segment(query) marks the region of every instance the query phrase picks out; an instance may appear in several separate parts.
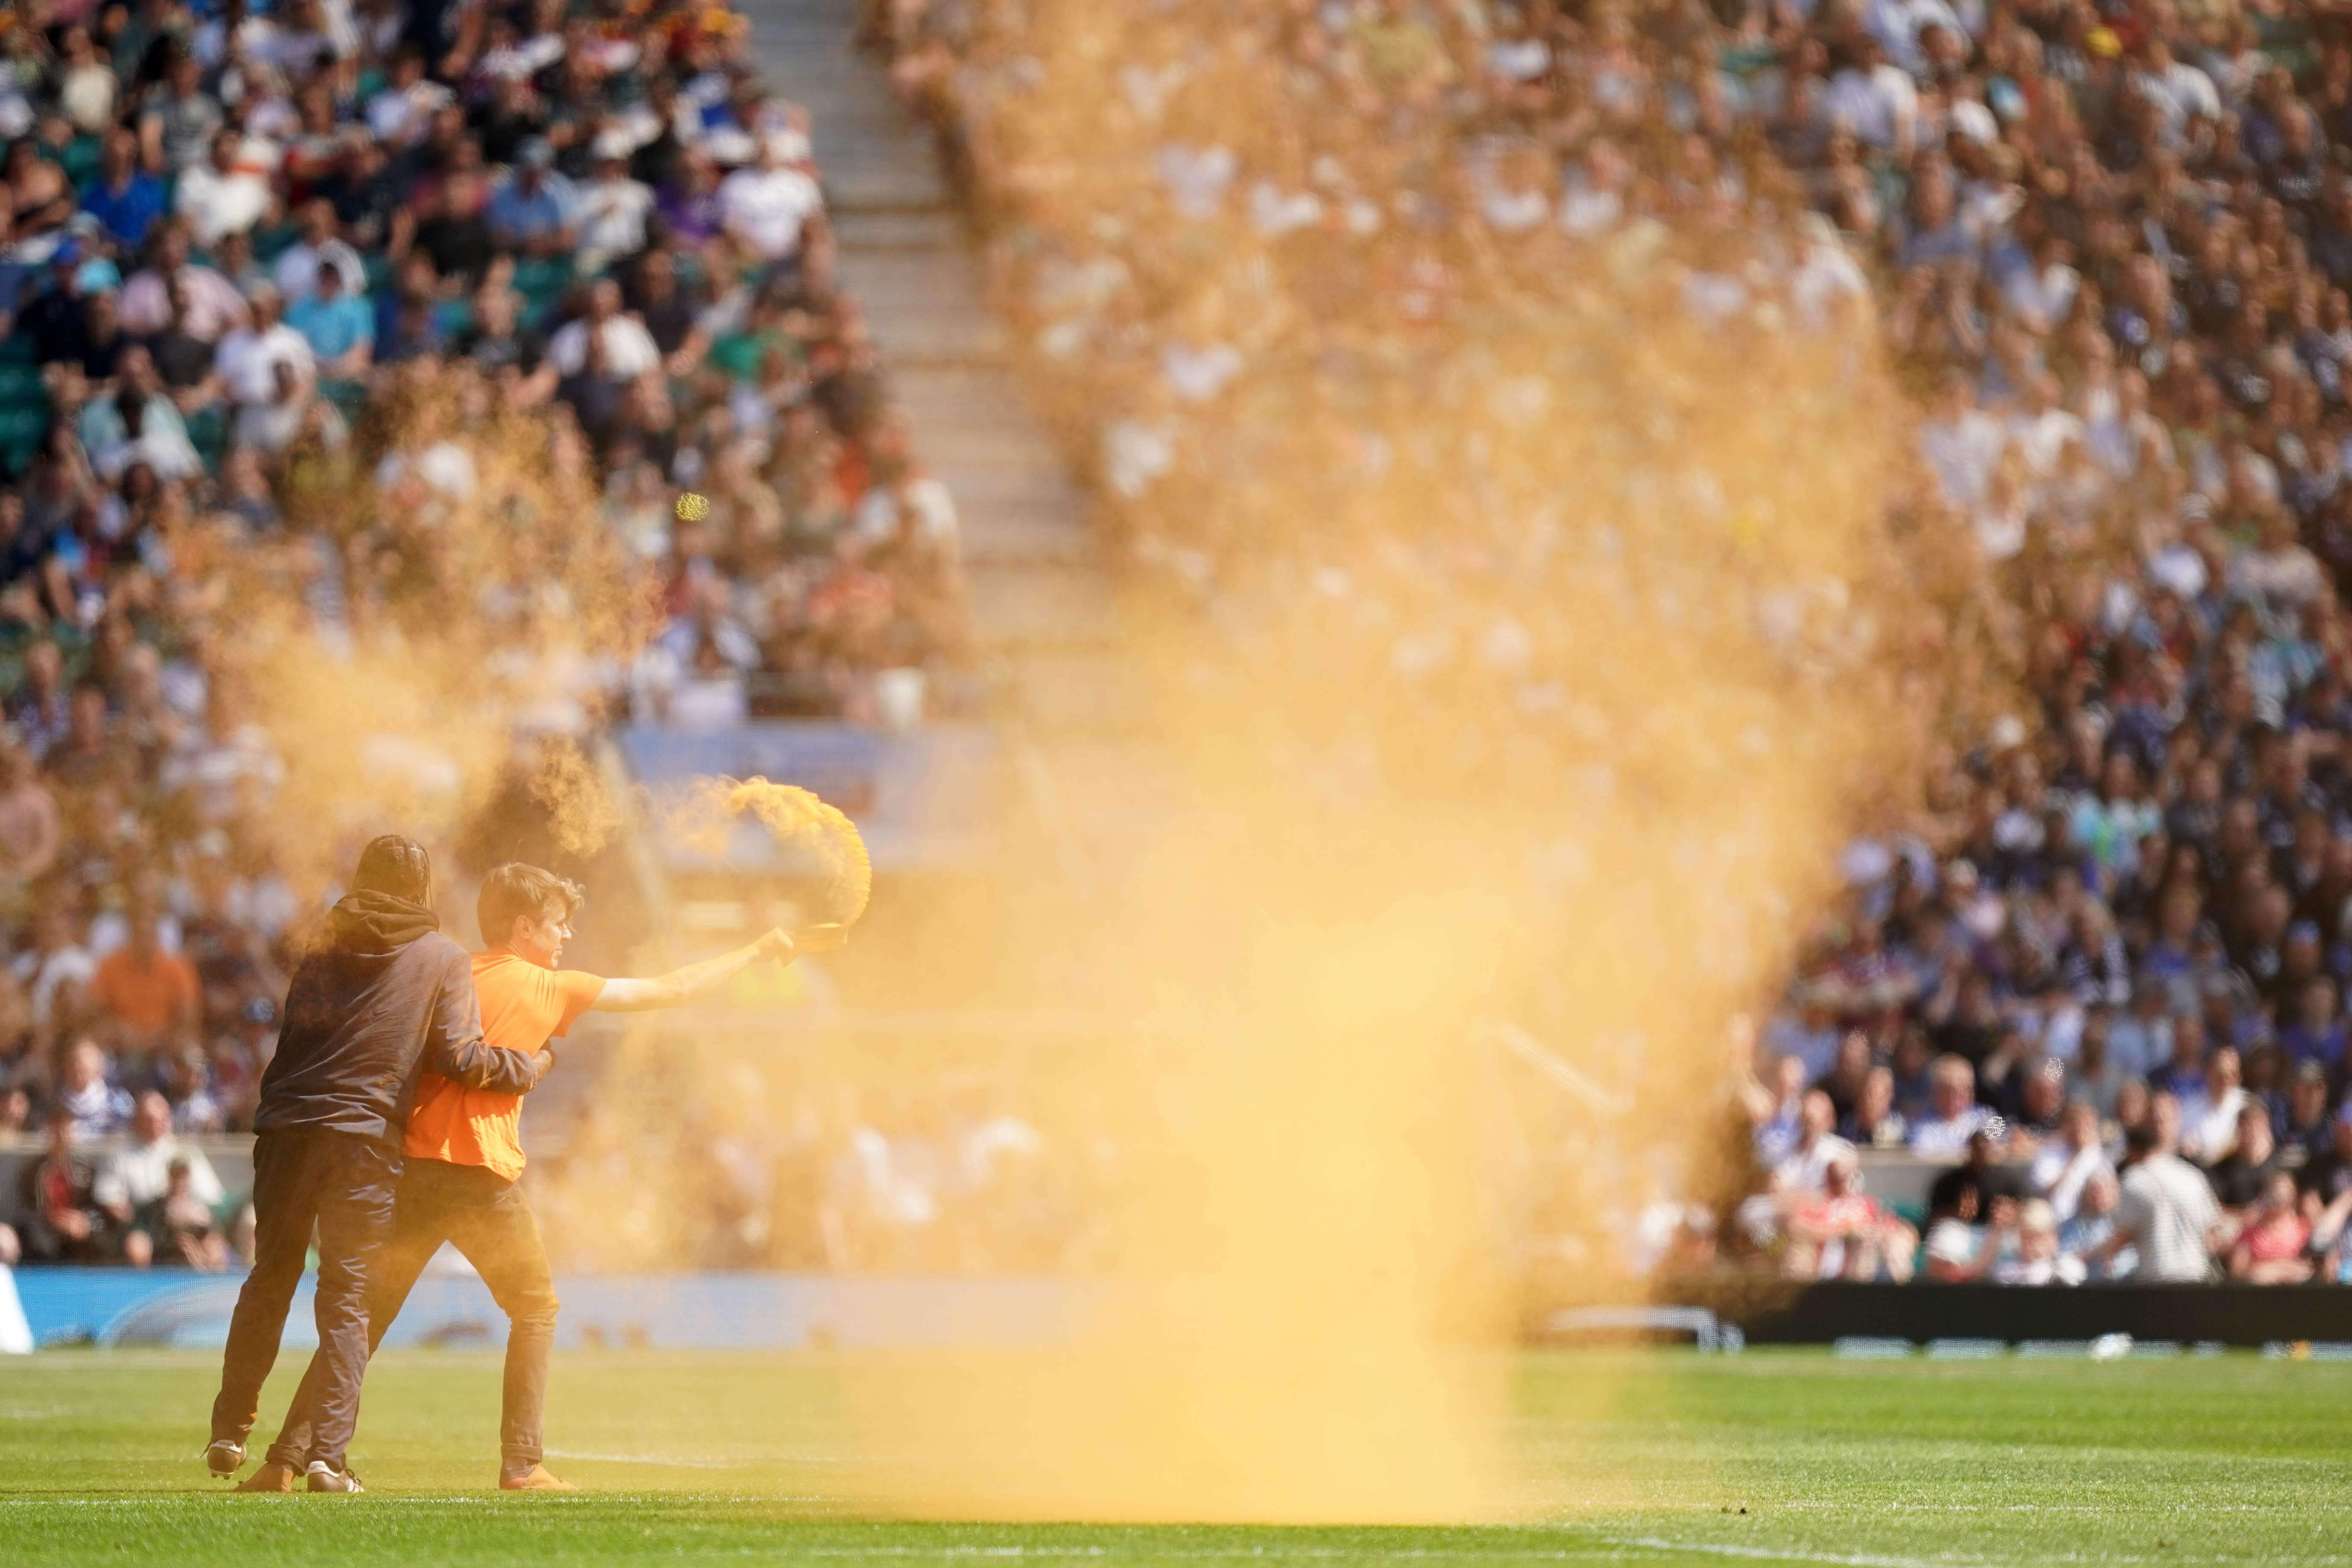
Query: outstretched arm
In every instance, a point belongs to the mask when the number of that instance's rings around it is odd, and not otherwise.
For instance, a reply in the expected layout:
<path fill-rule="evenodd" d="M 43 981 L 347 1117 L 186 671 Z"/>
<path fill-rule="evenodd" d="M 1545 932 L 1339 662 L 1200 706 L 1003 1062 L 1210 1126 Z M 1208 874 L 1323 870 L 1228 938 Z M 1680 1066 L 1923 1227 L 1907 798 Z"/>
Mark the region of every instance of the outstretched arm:
<path fill-rule="evenodd" d="M 836 924 L 805 927 L 791 932 L 773 928 L 752 944 L 652 978 L 608 978 L 592 1008 L 603 1012 L 635 1012 L 676 1006 L 712 994 L 752 963 L 772 958 L 787 964 L 799 955 L 837 949 L 846 939 L 846 928 Z"/>

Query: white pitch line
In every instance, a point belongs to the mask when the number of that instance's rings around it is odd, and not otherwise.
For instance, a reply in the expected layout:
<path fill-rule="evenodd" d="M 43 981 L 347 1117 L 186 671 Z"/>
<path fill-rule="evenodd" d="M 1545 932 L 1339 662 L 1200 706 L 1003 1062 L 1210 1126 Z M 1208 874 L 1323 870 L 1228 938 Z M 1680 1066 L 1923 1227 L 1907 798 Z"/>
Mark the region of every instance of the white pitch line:
<path fill-rule="evenodd" d="M 1612 1545 L 1767 1562 L 1796 1562 L 1835 1565 L 1839 1568 L 1976 1568 L 1969 1560 L 1913 1558 L 1872 1554 L 1843 1554 L 1726 1543 L 1675 1542 L 1656 1537 L 1599 1537 Z"/>

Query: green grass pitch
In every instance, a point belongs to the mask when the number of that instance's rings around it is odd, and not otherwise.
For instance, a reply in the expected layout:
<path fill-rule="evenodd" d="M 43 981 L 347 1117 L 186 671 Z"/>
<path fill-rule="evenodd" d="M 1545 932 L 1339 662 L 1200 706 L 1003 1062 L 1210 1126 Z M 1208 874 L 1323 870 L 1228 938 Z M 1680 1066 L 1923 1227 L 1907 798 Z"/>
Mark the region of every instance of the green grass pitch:
<path fill-rule="evenodd" d="M 387 1353 L 373 1369 L 355 1467 L 373 1488 L 364 1498 L 237 1498 L 204 1480 L 197 1455 L 216 1363 L 200 1354 L 61 1352 L 0 1363 L 0 1563 L 11 1568 L 106 1563 L 467 1565 L 1018 1557 L 1124 1563 L 1520 1563 L 1941 1564 L 2352 1563 L 2352 1364 L 2266 1362 L 2247 1354 L 2168 1362 L 1839 1363 L 1822 1352 L 1754 1351 L 1732 1359 L 1671 1352 L 1537 1353 L 1522 1358 L 1514 1440 L 1530 1479 L 1533 1523 L 1508 1528 L 1376 1529 L 926 1524 L 864 1521 L 839 1500 L 834 1363 L 824 1357 L 615 1353 L 559 1356 L 551 1404 L 551 1466 L 586 1489 L 574 1495 L 500 1496 L 485 1486 L 494 1472 L 497 1361 L 479 1354 Z M 1639 1391 L 1605 1417 L 1573 1414 L 1595 1378 Z M 264 1399 L 272 1419 L 290 1378 L 290 1357 Z"/>

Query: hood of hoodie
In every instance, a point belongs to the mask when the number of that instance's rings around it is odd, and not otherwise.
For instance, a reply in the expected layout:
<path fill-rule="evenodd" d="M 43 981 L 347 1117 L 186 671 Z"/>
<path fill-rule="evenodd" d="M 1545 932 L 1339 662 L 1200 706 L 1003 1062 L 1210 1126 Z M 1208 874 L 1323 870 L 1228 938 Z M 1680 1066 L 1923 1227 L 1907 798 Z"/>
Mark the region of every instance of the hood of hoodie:
<path fill-rule="evenodd" d="M 387 957 L 427 933 L 438 930 L 437 915 L 425 905 L 387 893 L 370 890 L 351 893 L 334 904 L 328 921 L 334 946 L 357 955 Z"/>

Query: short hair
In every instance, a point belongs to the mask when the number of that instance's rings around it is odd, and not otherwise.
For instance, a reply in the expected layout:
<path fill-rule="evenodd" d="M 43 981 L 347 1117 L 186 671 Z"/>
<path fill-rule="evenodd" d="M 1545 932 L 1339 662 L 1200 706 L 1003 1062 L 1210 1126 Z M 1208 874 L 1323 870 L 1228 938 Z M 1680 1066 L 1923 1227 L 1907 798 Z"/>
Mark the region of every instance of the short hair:
<path fill-rule="evenodd" d="M 353 878 L 353 890 L 379 892 L 421 903 L 429 901 L 431 884 L 429 859 L 424 847 L 412 838 L 397 835 L 383 835 L 371 841 L 362 852 Z"/>
<path fill-rule="evenodd" d="M 566 917 L 584 900 L 584 889 L 577 883 L 538 867 L 514 861 L 496 868 L 484 879 L 477 902 L 477 914 L 483 942 L 495 947 L 509 939 L 516 918 L 540 919 L 552 906 L 560 903 Z"/>

